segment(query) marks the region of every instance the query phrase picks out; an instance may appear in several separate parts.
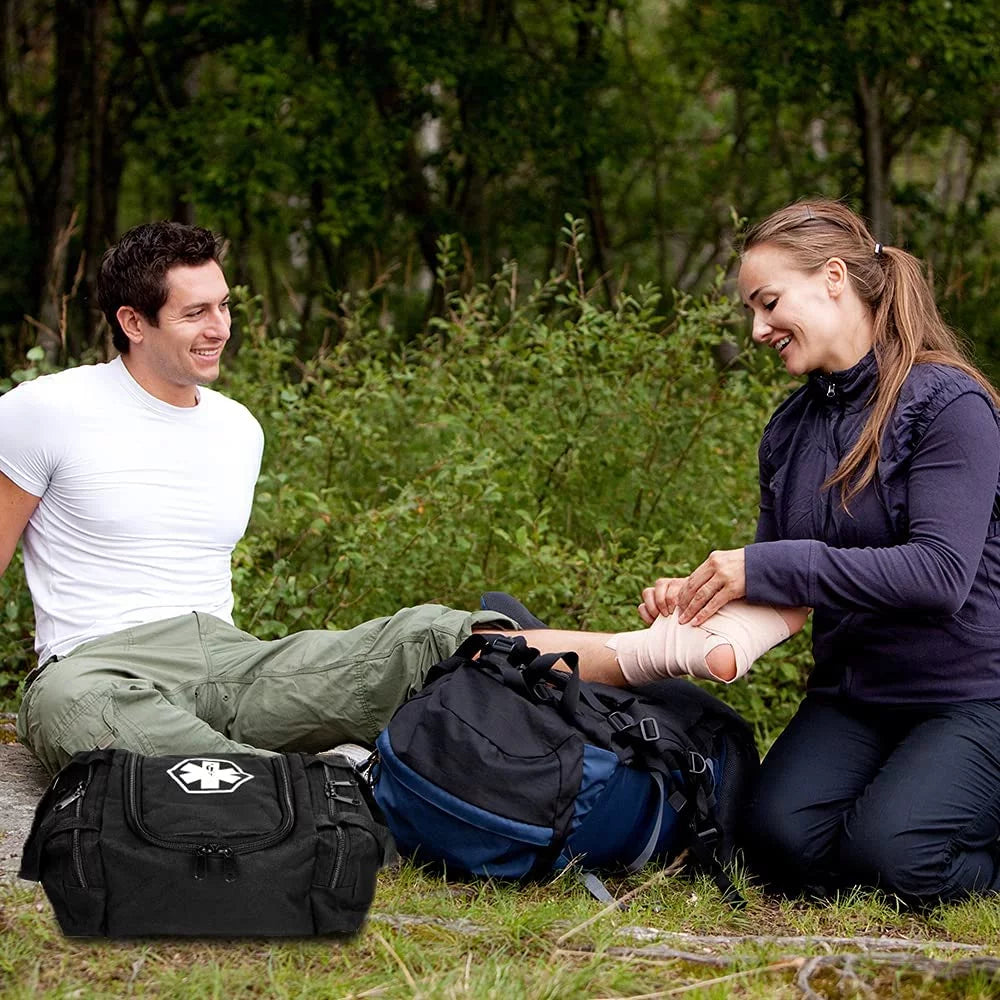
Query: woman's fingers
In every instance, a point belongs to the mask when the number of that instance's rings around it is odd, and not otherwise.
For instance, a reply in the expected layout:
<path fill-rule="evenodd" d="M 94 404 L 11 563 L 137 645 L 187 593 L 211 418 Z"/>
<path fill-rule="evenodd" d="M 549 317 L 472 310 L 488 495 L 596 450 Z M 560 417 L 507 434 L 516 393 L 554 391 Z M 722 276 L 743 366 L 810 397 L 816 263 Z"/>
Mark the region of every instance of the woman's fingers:
<path fill-rule="evenodd" d="M 684 582 L 676 597 L 676 603 L 680 610 L 679 620 L 683 623 L 691 623 L 697 627 L 732 600 L 745 597 L 746 590 L 744 549 L 740 549 L 714 551 Z"/>

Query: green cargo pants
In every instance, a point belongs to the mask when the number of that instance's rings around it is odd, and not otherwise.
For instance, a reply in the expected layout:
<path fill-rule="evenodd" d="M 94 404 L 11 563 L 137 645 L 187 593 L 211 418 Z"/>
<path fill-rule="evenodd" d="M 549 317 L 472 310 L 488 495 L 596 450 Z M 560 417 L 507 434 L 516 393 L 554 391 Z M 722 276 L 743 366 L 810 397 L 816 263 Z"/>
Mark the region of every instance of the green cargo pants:
<path fill-rule="evenodd" d="M 207 614 L 195 613 L 128 629 L 82 645 L 64 658 L 49 662 L 25 691 L 17 722 L 18 736 L 53 774 L 77 751 L 119 746 L 148 755 L 283 751 L 319 752 L 344 742 L 372 743 L 397 706 L 420 686 L 430 666 L 451 654 L 476 625 L 509 629 L 517 624 L 493 612 L 466 612 L 435 605 L 422 605 L 342 631 L 311 630 L 264 642 Z"/>

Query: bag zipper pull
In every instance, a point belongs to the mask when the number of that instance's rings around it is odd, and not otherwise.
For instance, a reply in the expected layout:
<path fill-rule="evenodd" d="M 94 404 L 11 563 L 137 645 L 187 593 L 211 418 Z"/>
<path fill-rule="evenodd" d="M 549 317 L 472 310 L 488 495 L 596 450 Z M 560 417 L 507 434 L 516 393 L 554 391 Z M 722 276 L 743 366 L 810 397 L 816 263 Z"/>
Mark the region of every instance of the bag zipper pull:
<path fill-rule="evenodd" d="M 354 782 L 350 781 L 344 781 L 328 780 L 325 784 L 325 794 L 328 800 L 331 800 L 330 806 L 331 810 L 333 809 L 332 800 L 346 804 L 357 805 L 357 798 L 352 795 L 343 795 L 336 790 L 340 787 L 354 788 Z"/>
<path fill-rule="evenodd" d="M 53 811 L 61 811 L 75 802 L 82 797 L 86 788 L 85 782 L 81 781 L 71 792 L 57 803 L 53 806 Z"/>
<path fill-rule="evenodd" d="M 224 880 L 228 883 L 234 882 L 238 876 L 237 868 L 236 855 L 232 848 L 226 847 L 220 847 L 217 853 L 222 856 L 222 869 Z"/>
<path fill-rule="evenodd" d="M 233 882 L 237 877 L 236 855 L 232 848 L 217 844 L 208 844 L 198 847 L 196 852 L 195 879 L 202 880 L 207 876 L 209 860 L 212 857 L 219 857 L 222 861 L 222 873 L 226 882 Z"/>
<path fill-rule="evenodd" d="M 357 807 L 359 803 L 356 793 L 346 797 L 339 792 L 338 788 L 350 788 L 352 793 L 356 792 L 355 781 L 351 780 L 338 781 L 332 775 L 336 773 L 331 766 L 324 761 L 323 765 L 325 774 L 324 789 L 324 794 L 328 802 L 328 813 L 331 819 L 336 818 L 338 811 L 334 803 L 338 802 Z"/>

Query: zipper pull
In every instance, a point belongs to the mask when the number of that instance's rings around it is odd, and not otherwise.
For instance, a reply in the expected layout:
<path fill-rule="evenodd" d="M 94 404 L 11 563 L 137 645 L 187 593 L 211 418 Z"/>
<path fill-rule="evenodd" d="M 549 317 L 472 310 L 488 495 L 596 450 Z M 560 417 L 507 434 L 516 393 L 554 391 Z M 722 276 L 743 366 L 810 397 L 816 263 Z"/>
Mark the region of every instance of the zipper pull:
<path fill-rule="evenodd" d="M 355 780 L 347 780 L 339 781 L 333 776 L 337 773 L 331 766 L 324 761 L 323 765 L 326 778 L 324 782 L 324 794 L 328 801 L 328 812 L 331 819 L 335 818 L 338 811 L 334 803 L 338 802 L 357 807 L 359 803 L 356 793 Z M 352 792 L 350 796 L 341 794 L 337 789 L 345 787 L 350 788 Z"/>
<path fill-rule="evenodd" d="M 333 803 L 338 802 L 350 805 L 358 805 L 357 798 L 353 795 L 345 795 L 340 793 L 337 789 L 343 787 L 354 789 L 354 782 L 350 781 L 345 781 L 327 780 L 324 789 L 326 798 L 328 799 L 330 813 L 332 817 L 337 812 Z"/>
<path fill-rule="evenodd" d="M 236 855 L 232 848 L 228 847 L 221 847 L 216 851 L 222 858 L 222 870 L 224 879 L 227 883 L 231 883 L 235 881 L 238 873 L 237 866 Z"/>
<path fill-rule="evenodd" d="M 829 399 L 834 399 L 836 396 L 836 384 L 832 382 L 827 384 L 826 393 L 826 397 Z"/>
<path fill-rule="evenodd" d="M 207 876 L 208 862 L 208 857 L 214 852 L 214 845 L 202 845 L 197 849 L 195 859 L 195 869 L 194 878 L 197 880 L 202 880 Z"/>
<path fill-rule="evenodd" d="M 217 857 L 221 859 L 223 876 L 226 882 L 232 882 L 236 880 L 238 872 L 235 852 L 231 847 L 212 843 L 198 846 L 196 853 L 195 862 L 195 879 L 201 880 L 207 877 L 209 862 L 210 857 Z"/>
<path fill-rule="evenodd" d="M 57 803 L 53 806 L 53 811 L 61 811 L 75 802 L 83 796 L 86 787 L 85 783 L 81 781 L 71 792 Z"/>

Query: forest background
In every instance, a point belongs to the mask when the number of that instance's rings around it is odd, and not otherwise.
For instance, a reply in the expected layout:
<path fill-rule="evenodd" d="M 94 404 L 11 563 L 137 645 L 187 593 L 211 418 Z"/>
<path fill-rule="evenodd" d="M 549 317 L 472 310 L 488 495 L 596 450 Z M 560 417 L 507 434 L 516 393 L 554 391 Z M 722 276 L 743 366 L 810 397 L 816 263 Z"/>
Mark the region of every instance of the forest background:
<path fill-rule="evenodd" d="M 94 305 L 94 277 L 102 252 L 127 226 L 165 216 L 212 227 L 229 239 L 228 278 L 238 289 L 237 320 L 222 389 L 247 403 L 263 422 L 269 441 L 250 532 L 235 557 L 238 624 L 265 637 L 305 627 L 340 627 L 423 600 L 473 607 L 483 589 L 511 589 L 554 625 L 630 628 L 639 589 L 655 576 L 685 573 L 711 549 L 750 540 L 756 515 L 755 442 L 770 410 L 793 385 L 771 358 L 749 350 L 748 326 L 732 296 L 733 243 L 743 222 L 807 194 L 843 198 L 869 218 L 877 237 L 923 256 L 943 308 L 991 376 L 1000 374 L 1000 290 L 992 258 L 1000 221 L 998 10 L 992 2 L 872 0 L 462 0 L 269 0 L 3 0 L 0 16 L 0 389 L 50 369 L 111 356 L 107 329 Z M 748 682 L 723 691 L 768 736 L 788 717 L 808 662 L 807 635 L 773 653 Z M 30 601 L 16 566 L 0 581 L 0 690 L 10 708 L 32 659 Z"/>

